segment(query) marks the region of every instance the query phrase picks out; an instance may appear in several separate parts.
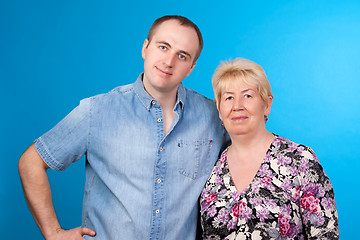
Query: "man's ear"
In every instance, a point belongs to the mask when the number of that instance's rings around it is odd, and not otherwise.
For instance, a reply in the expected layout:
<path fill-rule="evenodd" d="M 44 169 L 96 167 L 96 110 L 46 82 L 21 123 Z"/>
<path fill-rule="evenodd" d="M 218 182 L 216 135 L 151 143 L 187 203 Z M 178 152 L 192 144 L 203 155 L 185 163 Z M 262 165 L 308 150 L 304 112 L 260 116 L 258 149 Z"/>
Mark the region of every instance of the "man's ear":
<path fill-rule="evenodd" d="M 149 43 L 149 40 L 147 39 L 146 38 L 143 44 L 142 51 L 142 58 L 145 59 L 145 52 Z"/>

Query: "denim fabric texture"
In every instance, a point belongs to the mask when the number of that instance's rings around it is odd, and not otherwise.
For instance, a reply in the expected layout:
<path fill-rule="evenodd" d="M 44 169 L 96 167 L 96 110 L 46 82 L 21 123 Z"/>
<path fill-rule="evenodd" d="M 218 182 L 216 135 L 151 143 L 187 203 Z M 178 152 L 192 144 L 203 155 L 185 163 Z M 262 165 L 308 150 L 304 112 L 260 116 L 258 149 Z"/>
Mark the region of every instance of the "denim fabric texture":
<path fill-rule="evenodd" d="M 36 140 L 36 148 L 40 155 L 50 168 L 57 171 L 65 169 L 86 154 L 86 179 L 83 203 L 82 226 L 92 228 L 98 233 L 95 238 L 85 236 L 86 239 L 183 239 L 195 239 L 198 213 L 198 198 L 205 183 L 221 150 L 225 148 L 226 133 L 220 122 L 214 102 L 180 84 L 177 95 L 177 100 L 174 110 L 175 116 L 168 135 L 164 136 L 163 116 L 159 103 L 145 91 L 142 82 L 142 73 L 135 83 L 118 87 L 107 93 L 82 100 L 75 109 L 52 129 Z"/>

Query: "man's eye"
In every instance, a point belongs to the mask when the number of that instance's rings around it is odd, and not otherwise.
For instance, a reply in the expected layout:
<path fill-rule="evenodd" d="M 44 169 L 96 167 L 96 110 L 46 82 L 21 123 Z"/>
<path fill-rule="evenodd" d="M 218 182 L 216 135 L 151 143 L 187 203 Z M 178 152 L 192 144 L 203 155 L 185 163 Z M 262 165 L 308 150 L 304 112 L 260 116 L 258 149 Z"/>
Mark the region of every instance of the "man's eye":
<path fill-rule="evenodd" d="M 179 58 L 182 60 L 186 60 L 186 56 L 185 56 L 181 54 L 179 54 Z"/>
<path fill-rule="evenodd" d="M 165 46 L 160 46 L 158 47 L 162 50 L 166 50 L 168 48 Z"/>

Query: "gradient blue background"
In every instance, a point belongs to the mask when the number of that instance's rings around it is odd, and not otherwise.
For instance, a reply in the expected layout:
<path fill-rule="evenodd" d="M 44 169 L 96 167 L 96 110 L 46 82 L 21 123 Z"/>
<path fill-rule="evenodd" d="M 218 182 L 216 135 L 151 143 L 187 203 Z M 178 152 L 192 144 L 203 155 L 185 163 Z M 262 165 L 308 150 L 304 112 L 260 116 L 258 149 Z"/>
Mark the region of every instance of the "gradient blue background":
<path fill-rule="evenodd" d="M 101 1 L 88 0 L 38 1 L 13 0 L 0 2 L 0 98 L 1 102 L 0 135 L 0 154 L 1 158 L 0 179 L 0 239 L 41 239 L 41 235 L 27 207 L 23 194 L 17 168 L 18 159 L 32 141 L 55 125 L 84 98 L 108 91 L 119 85 L 132 83 L 143 69 L 143 61 L 141 57 L 141 47 L 151 25 L 156 18 L 168 14 L 178 14 L 186 16 L 198 24 L 203 34 L 205 43 L 203 52 L 194 71 L 183 83 L 187 86 L 213 99 L 213 94 L 210 81 L 213 72 L 220 61 L 238 57 L 248 58 L 263 66 L 272 85 L 275 98 L 267 126 L 269 130 L 299 143 L 306 144 L 314 149 L 334 186 L 339 215 L 341 239 L 355 239 L 360 210 L 357 204 L 359 198 L 358 173 L 360 166 L 360 107 L 358 101 L 360 66 L 360 1 L 241 1 L 141 1 Z M 84 182 L 84 158 L 63 172 L 49 171 L 55 205 L 60 222 L 66 228 L 77 227 L 81 222 L 82 191 Z"/>

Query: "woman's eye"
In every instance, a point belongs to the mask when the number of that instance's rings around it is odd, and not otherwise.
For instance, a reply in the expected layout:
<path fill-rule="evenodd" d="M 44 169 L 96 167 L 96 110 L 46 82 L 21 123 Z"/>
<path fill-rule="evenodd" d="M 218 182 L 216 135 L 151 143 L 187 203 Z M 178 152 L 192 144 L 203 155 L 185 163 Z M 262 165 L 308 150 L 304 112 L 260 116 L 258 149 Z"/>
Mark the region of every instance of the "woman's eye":
<path fill-rule="evenodd" d="M 229 96 L 224 99 L 226 100 L 232 100 L 234 98 L 231 96 Z"/>
<path fill-rule="evenodd" d="M 249 94 L 246 94 L 245 97 L 246 98 L 250 98 L 253 97 Z"/>

